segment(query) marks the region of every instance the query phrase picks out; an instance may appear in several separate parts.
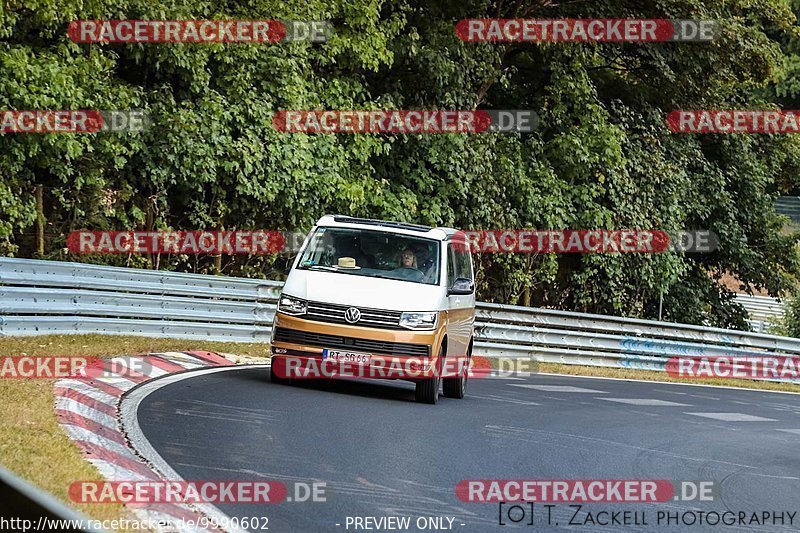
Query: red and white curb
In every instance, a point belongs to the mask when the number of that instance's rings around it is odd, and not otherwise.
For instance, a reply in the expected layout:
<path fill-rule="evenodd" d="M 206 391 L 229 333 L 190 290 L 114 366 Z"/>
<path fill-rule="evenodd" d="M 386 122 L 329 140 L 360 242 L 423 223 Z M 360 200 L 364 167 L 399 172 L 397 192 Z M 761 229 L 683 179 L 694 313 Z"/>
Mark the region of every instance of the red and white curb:
<path fill-rule="evenodd" d="M 200 351 L 158 353 L 140 356 L 129 356 L 104 359 L 104 371 L 101 377 L 74 378 L 57 380 L 54 390 L 56 418 L 66 433 L 85 454 L 88 461 L 93 464 L 108 481 L 153 481 L 163 479 L 156 469 L 144 461 L 130 445 L 122 429 L 120 417 L 120 404 L 124 393 L 145 382 L 155 378 L 188 370 L 215 367 L 234 366 L 234 362 L 216 353 Z M 139 518 L 153 522 L 164 522 L 165 528 L 161 531 L 175 531 L 179 524 L 181 531 L 216 531 L 208 528 L 198 527 L 186 529 L 185 524 L 209 523 L 200 518 L 207 513 L 204 505 L 202 514 L 198 507 L 185 504 L 159 503 L 129 507 Z M 114 369 L 125 369 L 121 374 L 116 374 Z"/>

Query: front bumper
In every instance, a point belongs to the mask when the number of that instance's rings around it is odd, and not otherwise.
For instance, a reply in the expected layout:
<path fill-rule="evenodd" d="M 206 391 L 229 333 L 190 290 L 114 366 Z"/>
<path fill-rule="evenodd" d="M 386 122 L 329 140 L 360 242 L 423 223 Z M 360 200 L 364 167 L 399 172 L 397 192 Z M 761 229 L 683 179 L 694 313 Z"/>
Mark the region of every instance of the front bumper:
<path fill-rule="evenodd" d="M 275 316 L 273 333 L 282 328 L 292 334 L 276 335 L 271 344 L 274 371 L 284 369 L 289 373 L 302 369 L 310 375 L 286 375 L 291 378 L 366 377 L 377 379 L 401 379 L 416 380 L 435 376 L 439 355 L 439 350 L 445 335 L 446 317 L 440 314 L 437 329 L 429 331 L 384 330 L 378 328 L 317 322 L 277 312 Z M 370 365 L 344 363 L 322 362 L 324 348 L 372 354 Z M 280 340 L 281 337 L 301 340 Z"/>

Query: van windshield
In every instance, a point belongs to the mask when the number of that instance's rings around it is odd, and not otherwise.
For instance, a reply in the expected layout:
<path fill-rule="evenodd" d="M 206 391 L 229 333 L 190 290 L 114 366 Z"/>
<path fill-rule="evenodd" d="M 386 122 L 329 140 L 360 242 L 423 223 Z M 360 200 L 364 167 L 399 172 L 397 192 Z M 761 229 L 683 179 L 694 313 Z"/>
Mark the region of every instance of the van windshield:
<path fill-rule="evenodd" d="M 320 227 L 315 231 L 298 264 L 298 269 L 316 269 L 346 274 L 406 281 L 434 285 L 438 285 L 440 272 L 440 245 L 439 241 L 380 231 L 343 228 Z"/>

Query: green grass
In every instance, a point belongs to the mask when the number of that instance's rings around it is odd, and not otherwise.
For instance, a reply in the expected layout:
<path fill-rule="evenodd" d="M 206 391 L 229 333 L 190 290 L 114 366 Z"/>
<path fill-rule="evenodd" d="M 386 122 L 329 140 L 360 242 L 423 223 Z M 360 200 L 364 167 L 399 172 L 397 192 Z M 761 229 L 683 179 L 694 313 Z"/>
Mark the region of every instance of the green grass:
<path fill-rule="evenodd" d="M 121 504 L 85 505 L 72 504 L 68 499 L 68 487 L 75 480 L 103 480 L 98 471 L 82 457 L 82 453 L 69 439 L 56 420 L 52 379 L 0 379 L 0 456 L 3 466 L 48 492 L 89 517 L 101 520 L 125 517 L 132 518 Z M 268 346 L 263 344 L 246 344 L 96 335 L 59 335 L 36 337 L 12 337 L 0 338 L 0 356 L 49 356 L 72 355 L 99 356 L 129 355 L 153 352 L 200 350 L 227 352 L 253 357 L 268 356 Z"/>

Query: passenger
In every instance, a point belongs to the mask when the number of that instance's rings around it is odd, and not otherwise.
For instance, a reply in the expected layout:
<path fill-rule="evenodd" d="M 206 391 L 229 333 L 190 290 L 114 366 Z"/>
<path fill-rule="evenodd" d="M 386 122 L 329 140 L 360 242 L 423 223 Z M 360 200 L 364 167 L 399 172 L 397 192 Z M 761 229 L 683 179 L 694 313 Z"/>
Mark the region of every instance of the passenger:
<path fill-rule="evenodd" d="M 426 247 L 419 250 L 417 254 L 417 267 L 424 275 L 424 279 L 426 283 L 430 283 L 435 279 L 436 273 L 435 269 L 436 263 L 432 256 L 431 251 L 428 247 Z"/>

